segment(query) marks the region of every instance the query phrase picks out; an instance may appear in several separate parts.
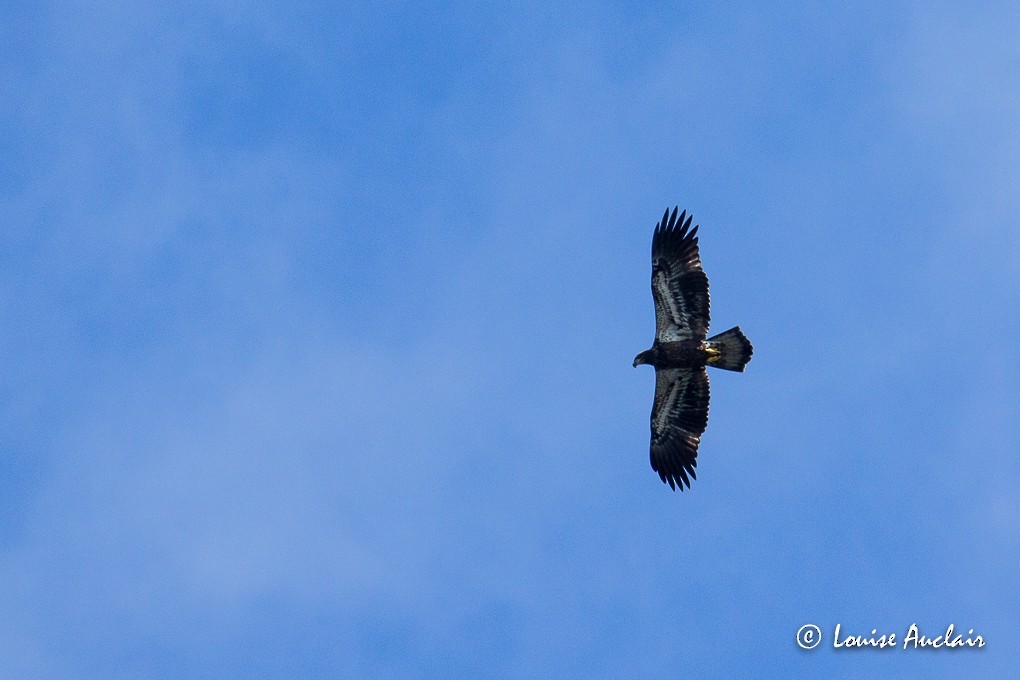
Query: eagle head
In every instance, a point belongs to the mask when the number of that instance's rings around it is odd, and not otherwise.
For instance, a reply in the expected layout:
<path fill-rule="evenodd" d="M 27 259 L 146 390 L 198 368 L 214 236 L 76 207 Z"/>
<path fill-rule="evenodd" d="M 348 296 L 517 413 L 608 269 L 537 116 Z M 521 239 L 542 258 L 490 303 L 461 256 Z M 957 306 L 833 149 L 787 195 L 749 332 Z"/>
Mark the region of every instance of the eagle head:
<path fill-rule="evenodd" d="M 644 364 L 654 364 L 656 359 L 656 353 L 654 348 L 639 353 L 635 358 L 633 364 L 634 367 Z"/>

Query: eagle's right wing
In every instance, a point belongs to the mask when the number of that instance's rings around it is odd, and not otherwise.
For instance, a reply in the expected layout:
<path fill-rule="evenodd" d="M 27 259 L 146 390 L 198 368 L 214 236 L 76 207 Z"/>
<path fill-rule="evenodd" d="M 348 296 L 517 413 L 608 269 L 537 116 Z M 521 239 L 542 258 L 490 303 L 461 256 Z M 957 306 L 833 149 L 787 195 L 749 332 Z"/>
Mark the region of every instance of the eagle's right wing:
<path fill-rule="evenodd" d="M 655 397 L 651 417 L 651 437 L 650 458 L 652 467 L 671 488 L 690 486 L 690 480 L 695 478 L 696 457 L 700 438 L 707 426 L 709 399 L 709 383 L 706 369 L 701 367 L 694 369 L 657 369 Z"/>
<path fill-rule="evenodd" d="M 667 210 L 661 222 L 656 225 L 652 243 L 652 288 L 656 317 L 656 338 L 660 343 L 691 339 L 702 340 L 706 338 L 709 326 L 710 308 L 707 276 L 702 268 L 697 239 L 697 225 L 689 229 L 693 218 L 686 215 L 686 210 L 678 218 L 676 207 L 671 216 Z"/>

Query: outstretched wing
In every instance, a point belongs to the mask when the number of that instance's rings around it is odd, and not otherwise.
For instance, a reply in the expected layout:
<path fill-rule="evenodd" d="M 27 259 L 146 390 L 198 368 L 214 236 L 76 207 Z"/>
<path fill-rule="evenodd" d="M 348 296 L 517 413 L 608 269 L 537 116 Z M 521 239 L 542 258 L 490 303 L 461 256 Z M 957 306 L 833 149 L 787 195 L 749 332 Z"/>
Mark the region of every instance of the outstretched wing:
<path fill-rule="evenodd" d="M 707 276 L 702 268 L 698 246 L 697 225 L 690 229 L 692 218 L 684 211 L 678 218 L 676 207 L 671 216 L 667 210 L 661 222 L 656 225 L 652 243 L 652 287 L 656 316 L 656 338 L 660 343 L 691 339 L 704 340 L 709 329 L 710 307 Z"/>
<path fill-rule="evenodd" d="M 706 369 L 702 367 L 694 369 L 656 369 L 656 391 L 651 417 L 651 437 L 650 458 L 652 467 L 672 489 L 690 487 L 690 480 L 695 478 L 696 457 L 700 438 L 707 426 L 709 401 L 709 383 Z"/>

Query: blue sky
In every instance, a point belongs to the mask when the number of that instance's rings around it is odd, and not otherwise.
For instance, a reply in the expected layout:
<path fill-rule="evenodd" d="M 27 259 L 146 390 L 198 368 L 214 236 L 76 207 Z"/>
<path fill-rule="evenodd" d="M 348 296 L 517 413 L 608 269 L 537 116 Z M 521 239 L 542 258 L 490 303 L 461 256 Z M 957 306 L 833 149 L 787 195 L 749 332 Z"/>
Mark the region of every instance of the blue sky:
<path fill-rule="evenodd" d="M 1020 13 L 1014 3 L 856 3 L 851 9 L 796 2 L 697 6 L 609 3 L 518 4 L 292 3 L 10 2 L 0 12 L 0 214 L 5 232 L 0 248 L 0 668 L 21 678 L 536 677 L 1003 677 L 1016 667 L 1020 515 L 1019 306 Z M 674 203 L 694 212 L 712 286 L 714 330 L 740 324 L 757 349 L 745 375 L 713 373 L 711 415 L 693 491 L 672 494 L 647 466 L 653 371 L 630 363 L 653 339 L 648 248 L 656 219 Z M 862 633 L 973 629 L 987 640 L 981 651 L 832 650 L 834 624 Z M 793 634 L 811 622 L 827 636 L 818 650 L 800 651 Z"/>

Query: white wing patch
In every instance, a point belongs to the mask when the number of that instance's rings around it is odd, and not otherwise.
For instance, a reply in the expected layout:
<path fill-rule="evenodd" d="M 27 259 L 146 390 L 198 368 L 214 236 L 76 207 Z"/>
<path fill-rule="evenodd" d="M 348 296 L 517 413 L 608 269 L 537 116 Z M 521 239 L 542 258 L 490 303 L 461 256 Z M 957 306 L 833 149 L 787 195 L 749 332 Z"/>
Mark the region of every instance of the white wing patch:
<path fill-rule="evenodd" d="M 656 396 L 652 421 L 652 428 L 655 438 L 659 438 L 667 431 L 673 412 L 684 393 L 691 378 L 691 371 L 672 369 L 670 370 L 660 370 L 656 372 L 657 383 Z"/>
<path fill-rule="evenodd" d="M 670 286 L 670 276 L 665 266 L 654 270 L 652 284 L 657 314 L 657 339 L 661 342 L 672 342 L 689 339 L 693 337 L 690 329 L 685 322 L 688 317 L 682 296 L 674 293 Z"/>

